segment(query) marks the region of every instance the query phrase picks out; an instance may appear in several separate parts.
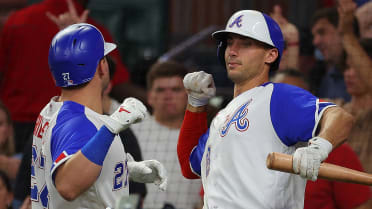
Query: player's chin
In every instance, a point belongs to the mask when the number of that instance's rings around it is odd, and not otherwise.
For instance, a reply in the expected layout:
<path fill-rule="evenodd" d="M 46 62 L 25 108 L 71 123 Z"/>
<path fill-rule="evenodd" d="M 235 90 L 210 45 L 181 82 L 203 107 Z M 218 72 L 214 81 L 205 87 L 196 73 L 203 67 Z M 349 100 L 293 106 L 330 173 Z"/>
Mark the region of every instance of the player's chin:
<path fill-rule="evenodd" d="M 233 69 L 233 70 L 228 69 L 227 73 L 230 80 L 231 79 L 232 81 L 239 80 L 241 78 L 241 74 L 237 69 Z"/>

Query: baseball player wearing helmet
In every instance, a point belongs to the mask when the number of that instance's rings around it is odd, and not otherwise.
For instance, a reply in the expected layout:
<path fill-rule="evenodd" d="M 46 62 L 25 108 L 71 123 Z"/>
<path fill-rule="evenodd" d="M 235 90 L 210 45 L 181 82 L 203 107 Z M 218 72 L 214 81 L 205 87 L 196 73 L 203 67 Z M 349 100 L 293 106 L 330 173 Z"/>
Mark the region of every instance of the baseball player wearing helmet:
<path fill-rule="evenodd" d="M 202 71 L 188 74 L 184 77 L 184 85 L 188 92 L 188 105 L 179 138 L 178 147 L 178 155 L 183 174 L 187 178 L 202 178 L 204 192 L 204 208 L 222 209 L 271 208 L 279 208 L 294 209 L 303 208 L 306 179 L 316 180 L 321 162 L 326 159 L 330 151 L 345 140 L 353 123 L 353 117 L 340 108 L 331 103 L 320 100 L 305 90 L 286 84 L 273 83 L 269 82 L 269 70 L 277 70 L 283 51 L 283 38 L 281 30 L 275 21 L 267 15 L 257 11 L 249 10 L 245 10 L 234 13 L 227 23 L 225 30 L 215 32 L 211 35 L 219 42 L 217 55 L 226 68 L 228 77 L 234 82 L 234 99 L 216 115 L 208 129 L 205 109 L 209 99 L 215 95 L 215 89 L 212 76 Z M 269 152 L 278 152 L 292 154 L 294 159 L 293 168 L 298 175 L 269 170 L 266 166 L 266 158 Z"/>
<path fill-rule="evenodd" d="M 31 192 L 32 208 L 36 209 L 49 208 L 88 208 L 93 209 L 113 207 L 119 198 L 128 194 L 128 178 L 143 183 L 156 183 L 161 189 L 165 189 L 167 183 L 165 169 L 158 161 L 154 160 L 135 162 L 131 156 L 126 154 L 118 133 L 125 129 L 131 124 L 141 121 L 145 116 L 146 108 L 140 101 L 134 98 L 127 98 L 111 116 L 102 115 L 102 93 L 109 82 L 109 73 L 106 55 L 117 47 L 113 44 L 105 42 L 99 30 L 90 24 L 81 23 L 72 25 L 58 32 L 53 39 L 49 51 L 49 65 L 57 86 L 62 87 L 61 96 L 52 98 L 49 104 L 45 106 L 38 117 L 33 137 L 31 179 Z"/>

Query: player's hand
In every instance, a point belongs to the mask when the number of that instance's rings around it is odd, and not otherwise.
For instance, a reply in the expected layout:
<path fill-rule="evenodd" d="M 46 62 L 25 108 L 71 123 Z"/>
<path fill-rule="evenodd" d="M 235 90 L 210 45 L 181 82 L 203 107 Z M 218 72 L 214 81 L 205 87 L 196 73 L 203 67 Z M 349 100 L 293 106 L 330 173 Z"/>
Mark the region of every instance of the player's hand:
<path fill-rule="evenodd" d="M 107 123 L 106 125 L 109 130 L 113 133 L 117 134 L 129 127 L 131 124 L 140 122 L 144 119 L 147 111 L 146 107 L 144 106 L 142 102 L 135 98 L 130 97 L 130 98 L 125 99 L 118 109 L 109 117 L 112 119 L 111 122 Z"/>
<path fill-rule="evenodd" d="M 293 169 L 296 174 L 300 174 L 304 178 L 306 178 L 315 181 L 317 178 L 321 162 L 327 158 L 329 153 L 332 151 L 332 144 L 327 140 L 320 137 L 315 137 L 310 140 L 308 147 L 298 148 L 293 155 Z"/>
<path fill-rule="evenodd" d="M 84 10 L 80 17 L 79 16 L 75 7 L 72 1 L 73 0 L 67 0 L 68 7 L 69 11 L 59 15 L 58 17 L 49 12 L 46 12 L 47 17 L 56 24 L 59 28 L 61 30 L 70 25 L 78 23 L 83 23 L 87 21 L 89 10 Z"/>
<path fill-rule="evenodd" d="M 211 74 L 205 73 L 204 71 L 200 71 L 198 72 L 188 73 L 184 78 L 183 82 L 185 87 L 188 94 L 188 100 L 189 104 L 195 107 L 199 107 L 208 104 L 209 99 L 215 95 L 216 91 L 213 78 Z"/>
<path fill-rule="evenodd" d="M 164 167 L 159 161 L 155 160 L 148 160 L 136 162 L 133 158 L 129 153 L 127 153 L 129 176 L 130 179 L 136 182 L 143 183 L 153 183 L 158 186 L 160 190 L 165 191 L 167 186 L 167 178 L 166 171 Z"/>

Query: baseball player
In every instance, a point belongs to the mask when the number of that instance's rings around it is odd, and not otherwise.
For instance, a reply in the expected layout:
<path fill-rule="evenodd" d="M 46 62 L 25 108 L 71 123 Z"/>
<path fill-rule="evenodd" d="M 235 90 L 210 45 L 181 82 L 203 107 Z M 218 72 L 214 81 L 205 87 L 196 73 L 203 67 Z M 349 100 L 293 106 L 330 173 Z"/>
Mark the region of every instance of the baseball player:
<path fill-rule="evenodd" d="M 232 15 L 227 24 L 225 30 L 215 32 L 211 35 L 219 42 L 218 51 L 219 58 L 226 68 L 228 76 L 234 83 L 234 98 L 228 105 L 217 114 L 208 129 L 205 108 L 208 101 L 215 93 L 215 89 L 212 76 L 202 71 L 188 74 L 184 77 L 184 85 L 188 92 L 188 105 L 180 134 L 178 145 L 178 155 L 183 174 L 187 178 L 202 178 L 204 193 L 204 208 L 217 209 L 276 208 L 297 209 L 303 207 L 306 179 L 316 180 L 321 162 L 326 159 L 330 151 L 345 140 L 349 132 L 353 122 L 352 116 L 333 104 L 322 101 L 303 89 L 286 84 L 273 83 L 269 82 L 269 71 L 277 69 L 282 55 L 284 42 L 281 30 L 275 21 L 267 15 L 257 11 L 249 10 L 242 10 Z M 266 158 L 269 152 L 277 152 L 293 154 L 294 161 L 293 168 L 298 175 L 269 170 L 266 166 Z"/>
<path fill-rule="evenodd" d="M 31 192 L 32 208 L 66 208 L 70 209 L 79 208 L 100 209 L 109 207 L 113 208 L 119 198 L 128 194 L 128 177 L 135 181 L 146 183 L 156 183 L 160 189 L 165 189 L 167 181 L 164 167 L 159 162 L 154 160 L 135 162 L 130 155 L 127 156 L 120 138 L 117 134 L 133 123 L 141 121 L 145 116 L 146 108 L 139 100 L 132 98 L 127 98 L 111 116 L 102 115 L 102 92 L 109 83 L 109 73 L 106 55 L 117 47 L 111 43 L 105 43 L 102 35 L 98 29 L 89 24 L 80 23 L 72 25 L 58 32 L 53 39 L 49 51 L 49 66 L 57 86 L 62 87 L 61 96 L 52 98 L 49 104 L 44 107 L 37 120 L 34 132 L 32 151 L 31 184 Z"/>

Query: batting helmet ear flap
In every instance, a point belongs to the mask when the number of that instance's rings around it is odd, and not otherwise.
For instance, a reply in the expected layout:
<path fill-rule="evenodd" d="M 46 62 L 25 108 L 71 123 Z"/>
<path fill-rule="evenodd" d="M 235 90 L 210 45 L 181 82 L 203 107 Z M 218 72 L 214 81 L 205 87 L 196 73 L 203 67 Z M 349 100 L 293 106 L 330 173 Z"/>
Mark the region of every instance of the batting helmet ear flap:
<path fill-rule="evenodd" d="M 220 63 L 221 64 L 224 66 L 226 66 L 225 57 L 224 59 L 225 53 L 225 52 L 227 45 L 226 46 L 226 41 L 220 41 L 217 48 L 217 56 Z"/>

